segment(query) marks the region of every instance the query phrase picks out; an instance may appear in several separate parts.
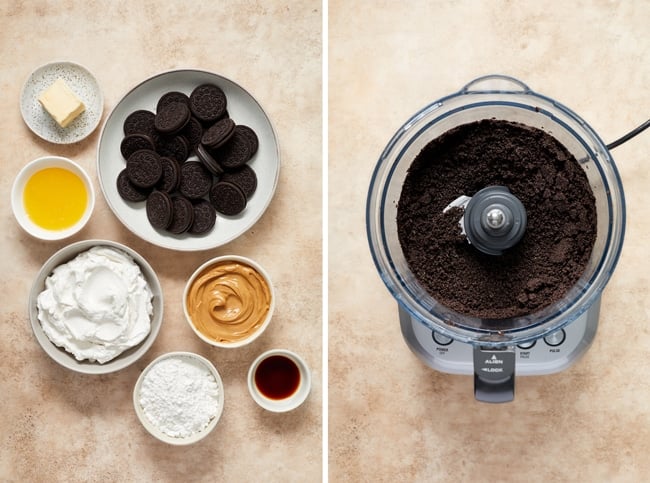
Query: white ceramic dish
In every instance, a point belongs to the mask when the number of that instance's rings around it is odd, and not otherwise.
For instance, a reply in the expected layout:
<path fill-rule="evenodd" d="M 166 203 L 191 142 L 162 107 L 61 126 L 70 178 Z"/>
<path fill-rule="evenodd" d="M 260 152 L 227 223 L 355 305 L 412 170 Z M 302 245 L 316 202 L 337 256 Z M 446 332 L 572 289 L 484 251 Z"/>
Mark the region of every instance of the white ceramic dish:
<path fill-rule="evenodd" d="M 44 263 L 33 284 L 29 295 L 28 308 L 32 330 L 38 342 L 46 353 L 56 362 L 66 368 L 80 373 L 91 374 L 104 374 L 121 370 L 137 361 L 146 353 L 156 339 L 162 323 L 163 315 L 163 294 L 158 278 L 148 262 L 139 254 L 127 246 L 108 240 L 84 240 L 69 245 L 58 251 Z M 140 344 L 124 352 L 112 360 L 103 364 L 86 361 L 79 361 L 70 353 L 52 343 L 43 330 L 38 318 L 37 297 L 45 288 L 45 280 L 52 272 L 58 266 L 69 261 L 80 253 L 88 250 L 95 246 L 109 246 L 123 251 L 130 255 L 139 266 L 148 284 L 153 296 L 152 302 L 153 310 L 150 333 Z"/>
<path fill-rule="evenodd" d="M 88 175 L 82 167 L 67 158 L 55 156 L 46 156 L 34 160 L 23 167 L 16 177 L 12 186 L 11 201 L 12 209 L 15 217 L 20 226 L 28 233 L 36 238 L 44 240 L 60 240 L 71 236 L 79 232 L 87 223 L 93 211 L 95 202 L 95 195 L 93 185 Z M 53 167 L 63 168 L 77 175 L 83 182 L 88 198 L 85 211 L 79 221 L 69 228 L 58 230 L 51 230 L 43 228 L 33 222 L 27 214 L 24 206 L 23 193 L 27 182 L 35 173 L 44 169 Z"/>
<path fill-rule="evenodd" d="M 219 373 L 212 363 L 200 355 L 188 352 L 170 352 L 160 356 L 150 363 L 143 371 L 140 375 L 135 385 L 133 393 L 133 400 L 134 408 L 139 420 L 147 431 L 153 436 L 161 441 L 173 445 L 187 445 L 195 443 L 206 437 L 216 426 L 222 414 L 224 406 L 224 388 L 222 380 Z M 161 361 L 170 358 L 187 358 L 207 368 L 214 377 L 219 389 L 217 413 L 215 417 L 211 419 L 207 427 L 203 430 L 190 436 L 183 438 L 172 437 L 165 433 L 148 419 L 140 403 L 140 394 L 143 381 L 147 373 L 156 364 Z"/>
<path fill-rule="evenodd" d="M 249 368 L 247 380 L 249 392 L 254 401 L 260 406 L 265 409 L 272 412 L 286 412 L 297 408 L 304 403 L 310 393 L 311 387 L 311 376 L 310 371 L 305 361 L 297 353 L 282 349 L 273 349 L 265 352 L 256 358 Z M 262 362 L 272 356 L 283 356 L 293 361 L 298 368 L 300 373 L 300 382 L 295 392 L 289 397 L 282 399 L 271 399 L 262 394 L 255 384 L 255 374 L 258 367 Z"/>
<path fill-rule="evenodd" d="M 20 103 L 22 116 L 29 129 L 44 140 L 57 144 L 69 144 L 81 141 L 91 134 L 99 124 L 103 111 L 103 96 L 97 81 L 91 72 L 83 66 L 76 63 L 63 61 L 48 63 L 38 68 L 30 74 L 22 88 Z M 61 128 L 40 104 L 38 98 L 42 92 L 53 84 L 60 76 L 70 88 L 85 105 L 86 109 L 67 128 Z"/>
<path fill-rule="evenodd" d="M 136 235 L 153 244 L 169 249 L 185 251 L 195 251 L 215 248 L 232 241 L 254 225 L 266 210 L 274 194 L 279 176 L 280 160 L 277 139 L 269 118 L 254 97 L 236 83 L 217 74 L 199 70 L 188 69 L 165 72 L 147 79 L 129 91 L 116 105 L 103 126 L 97 153 L 97 171 L 101 188 L 109 206 L 121 222 Z M 124 136 L 123 123 L 127 116 L 135 110 L 142 109 L 154 112 L 158 99 L 168 91 L 180 91 L 189 95 L 193 89 L 203 83 L 213 83 L 222 88 L 227 98 L 227 109 L 231 118 L 238 124 L 248 125 L 255 131 L 259 139 L 259 149 L 248 164 L 255 170 L 258 181 L 257 189 L 241 214 L 231 217 L 218 215 L 214 229 L 200 236 L 188 234 L 176 235 L 154 229 L 147 220 L 144 203 L 129 203 L 119 196 L 116 185 L 117 176 L 126 164 L 120 152 L 120 144 Z M 196 159 L 196 155 L 189 158 Z"/>
<path fill-rule="evenodd" d="M 250 344 L 263 334 L 269 325 L 273 315 L 275 304 L 275 291 L 269 274 L 256 262 L 246 257 L 231 255 L 227 255 L 213 258 L 207 261 L 197 268 L 190 277 L 187 282 L 184 289 L 182 302 L 184 315 L 187 322 L 194 332 L 200 339 L 209 344 L 217 347 L 226 348 L 238 348 Z M 196 328 L 187 309 L 187 296 L 193 282 L 204 269 L 225 261 L 231 261 L 241 263 L 249 266 L 255 269 L 264 279 L 270 291 L 270 305 L 264 321 L 257 331 L 256 331 L 247 338 L 234 342 L 220 342 L 207 337 Z"/>

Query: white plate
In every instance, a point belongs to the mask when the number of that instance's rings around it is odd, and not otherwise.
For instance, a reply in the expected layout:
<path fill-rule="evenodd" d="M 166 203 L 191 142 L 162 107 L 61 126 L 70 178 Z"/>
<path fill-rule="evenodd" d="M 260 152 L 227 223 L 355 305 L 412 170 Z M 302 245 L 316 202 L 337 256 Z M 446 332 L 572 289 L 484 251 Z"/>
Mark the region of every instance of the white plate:
<path fill-rule="evenodd" d="M 244 89 L 234 82 L 219 75 L 201 70 L 188 69 L 165 72 L 147 79 L 129 91 L 117 104 L 104 124 L 99 143 L 97 158 L 97 169 L 100 185 L 109 206 L 121 222 L 132 232 L 150 243 L 173 250 L 194 251 L 216 248 L 233 240 L 253 226 L 266 210 L 275 192 L 280 168 L 279 149 L 276 136 L 270 121 L 259 103 Z M 238 124 L 249 125 L 259 137 L 259 148 L 249 164 L 255 171 L 258 181 L 257 188 L 243 212 L 236 216 L 229 217 L 218 214 L 214 228 L 206 234 L 200 235 L 184 234 L 176 235 L 153 228 L 146 217 L 145 202 L 133 203 L 123 200 L 118 193 L 116 184 L 117 176 L 126 164 L 120 152 L 120 144 L 124 136 L 123 123 L 127 116 L 135 110 L 144 109 L 153 112 L 160 97 L 168 91 L 180 91 L 189 95 L 193 89 L 203 83 L 217 84 L 226 93 L 228 114 Z M 189 158 L 196 159 L 196 155 Z"/>
<path fill-rule="evenodd" d="M 98 125 L 103 112 L 103 96 L 97 80 L 84 66 L 71 62 L 52 62 L 40 67 L 30 74 L 22 89 L 20 102 L 22 116 L 29 129 L 43 139 L 56 144 L 71 144 L 82 140 L 92 133 Z M 85 105 L 86 110 L 65 128 L 60 127 L 41 105 L 38 98 L 42 92 L 53 84 L 60 76 Z"/>

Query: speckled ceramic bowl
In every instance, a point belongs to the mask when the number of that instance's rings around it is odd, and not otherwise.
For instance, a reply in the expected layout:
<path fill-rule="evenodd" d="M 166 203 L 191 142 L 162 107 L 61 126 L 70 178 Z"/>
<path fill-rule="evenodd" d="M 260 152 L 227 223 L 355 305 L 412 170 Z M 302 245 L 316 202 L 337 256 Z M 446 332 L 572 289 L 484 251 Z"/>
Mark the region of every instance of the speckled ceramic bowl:
<path fill-rule="evenodd" d="M 99 124 L 103 111 L 103 95 L 96 79 L 88 69 L 77 63 L 65 61 L 58 61 L 49 63 L 39 67 L 30 74 L 22 88 L 20 103 L 22 117 L 31 131 L 44 140 L 57 144 L 69 144 L 81 141 L 94 131 Z M 52 85 L 58 78 L 62 78 L 68 86 L 85 105 L 85 111 L 81 114 L 65 128 L 60 127 L 56 122 L 42 106 L 38 100 L 41 93 Z"/>
<path fill-rule="evenodd" d="M 187 445 L 195 443 L 206 437 L 216 426 L 222 414 L 224 406 L 224 394 L 223 383 L 219 373 L 212 363 L 203 357 L 197 354 L 188 352 L 170 352 L 160 356 L 150 363 L 143 371 L 140 375 L 135 385 L 133 393 L 133 402 L 135 411 L 138 418 L 146 430 L 153 436 L 159 440 L 168 444 L 175 445 Z M 171 436 L 165 432 L 153 421 L 148 417 L 141 401 L 143 383 L 148 374 L 156 364 L 169 359 L 173 359 L 184 360 L 190 363 L 206 369 L 214 378 L 218 390 L 215 415 L 209 421 L 205 428 L 186 437 L 175 437 Z"/>
<path fill-rule="evenodd" d="M 125 368 L 143 357 L 154 342 L 159 332 L 163 317 L 163 293 L 157 276 L 147 261 L 139 254 L 127 246 L 108 240 L 85 240 L 66 246 L 57 252 L 45 262 L 34 281 L 29 295 L 28 306 L 31 325 L 34 334 L 37 341 L 49 357 L 62 366 L 73 371 L 86 374 L 103 374 L 115 372 Z M 150 331 L 146 338 L 137 345 L 125 351 L 113 359 L 103 364 L 86 360 L 79 361 L 69 352 L 51 342 L 45 333 L 38 318 L 37 296 L 45 289 L 45 280 L 53 271 L 58 266 L 68 262 L 79 254 L 95 246 L 106 246 L 118 249 L 130 255 L 141 270 L 153 295 L 152 299 L 153 309 Z"/>

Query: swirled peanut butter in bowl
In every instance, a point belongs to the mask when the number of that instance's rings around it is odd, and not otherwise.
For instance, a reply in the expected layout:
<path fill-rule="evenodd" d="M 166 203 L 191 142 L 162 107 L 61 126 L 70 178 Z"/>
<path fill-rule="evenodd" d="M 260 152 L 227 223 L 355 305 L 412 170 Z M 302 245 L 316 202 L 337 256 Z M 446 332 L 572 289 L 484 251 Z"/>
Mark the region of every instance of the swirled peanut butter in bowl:
<path fill-rule="evenodd" d="M 240 347 L 253 341 L 262 334 L 270 322 L 274 310 L 275 298 L 273 287 L 269 276 L 259 264 L 248 258 L 237 256 L 222 256 L 207 261 L 193 273 L 186 285 L 183 296 L 183 305 L 185 316 L 190 326 L 201 339 L 214 346 L 231 348 Z"/>

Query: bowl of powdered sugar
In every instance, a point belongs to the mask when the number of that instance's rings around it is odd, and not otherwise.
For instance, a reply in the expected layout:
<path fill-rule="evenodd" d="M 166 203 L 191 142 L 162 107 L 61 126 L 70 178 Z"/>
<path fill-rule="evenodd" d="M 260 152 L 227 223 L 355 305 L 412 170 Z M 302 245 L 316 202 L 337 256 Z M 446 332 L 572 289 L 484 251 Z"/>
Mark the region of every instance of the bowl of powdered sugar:
<path fill-rule="evenodd" d="M 148 365 L 138 378 L 133 393 L 134 410 L 142 424 L 149 433 L 163 442 L 174 445 L 188 445 L 199 441 L 205 437 L 215 428 L 222 413 L 224 404 L 224 395 L 221 377 L 212 363 L 200 355 L 188 352 L 170 352 L 157 358 Z"/>

